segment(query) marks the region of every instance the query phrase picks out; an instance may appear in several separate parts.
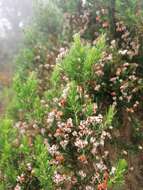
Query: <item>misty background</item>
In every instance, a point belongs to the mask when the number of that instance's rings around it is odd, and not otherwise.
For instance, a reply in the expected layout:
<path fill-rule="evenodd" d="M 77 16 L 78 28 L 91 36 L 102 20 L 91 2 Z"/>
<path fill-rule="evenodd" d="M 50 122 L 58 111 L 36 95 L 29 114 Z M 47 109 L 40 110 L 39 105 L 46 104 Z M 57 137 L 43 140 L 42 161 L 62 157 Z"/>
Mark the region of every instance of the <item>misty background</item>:
<path fill-rule="evenodd" d="M 17 52 L 21 45 L 23 33 L 23 28 L 29 23 L 32 16 L 32 0 L 0 0 L 0 86 L 2 82 L 3 84 L 4 78 L 5 78 L 9 76 L 10 77 L 12 70 L 12 60 L 14 56 Z"/>

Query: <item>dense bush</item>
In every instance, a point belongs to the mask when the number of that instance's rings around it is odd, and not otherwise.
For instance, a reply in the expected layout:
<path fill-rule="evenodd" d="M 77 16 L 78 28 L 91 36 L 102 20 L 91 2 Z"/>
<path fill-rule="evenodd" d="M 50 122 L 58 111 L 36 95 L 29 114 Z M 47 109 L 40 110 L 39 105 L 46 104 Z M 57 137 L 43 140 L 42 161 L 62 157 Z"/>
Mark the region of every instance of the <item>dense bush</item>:
<path fill-rule="evenodd" d="M 79 0 L 65 1 L 66 0 L 42 1 L 37 0 L 35 6 L 35 16 L 32 24 L 25 32 L 24 48 L 19 54 L 16 60 L 17 68 L 17 72 L 14 78 L 12 87 L 13 95 L 12 101 L 9 104 L 5 117 L 1 119 L 0 128 L 0 189 L 13 189 L 18 190 L 22 189 L 41 190 L 58 189 L 77 190 L 83 189 L 87 190 L 136 189 L 137 178 L 141 175 L 141 169 L 142 165 L 140 156 L 142 149 L 142 97 L 143 93 L 142 76 L 142 13 L 142 4 L 140 1 L 96 0 L 91 0 L 83 1 Z M 140 161 L 135 164 L 131 161 L 136 156 Z M 139 190 L 141 185 L 139 182 L 138 188 Z M 133 177 L 136 182 L 132 182 Z"/>
<path fill-rule="evenodd" d="M 47 132 L 49 136 L 49 143 L 48 148 L 49 152 L 53 157 L 53 163 L 57 165 L 57 168 L 55 172 L 54 179 L 55 184 L 63 189 L 92 189 L 96 188 L 101 189 L 106 189 L 108 186 L 108 179 L 112 168 L 107 163 L 109 162 L 108 158 L 109 150 L 103 145 L 108 143 L 112 137 L 110 129 L 114 115 L 114 109 L 112 106 L 108 111 L 106 116 L 102 115 L 103 110 L 98 107 L 98 102 L 93 98 L 93 93 L 90 89 L 90 83 L 97 81 L 93 67 L 98 65 L 104 54 L 104 50 L 106 49 L 105 40 L 103 36 L 97 40 L 96 46 L 84 45 L 80 42 L 80 38 L 76 35 L 75 41 L 64 59 L 57 64 L 52 76 L 53 89 L 54 88 L 58 89 L 59 86 L 62 90 L 59 97 L 53 97 L 53 105 L 51 105 L 52 109 L 48 114 L 47 121 Z M 115 184 L 119 182 L 117 177 Z M 106 110 L 108 109 L 108 104 Z"/>

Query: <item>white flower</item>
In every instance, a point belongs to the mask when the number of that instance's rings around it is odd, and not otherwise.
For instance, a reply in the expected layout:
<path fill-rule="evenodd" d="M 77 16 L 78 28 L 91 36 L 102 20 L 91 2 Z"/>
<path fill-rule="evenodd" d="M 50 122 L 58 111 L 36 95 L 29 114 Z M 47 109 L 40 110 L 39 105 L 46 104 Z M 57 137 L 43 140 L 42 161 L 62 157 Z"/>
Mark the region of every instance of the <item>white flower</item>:
<path fill-rule="evenodd" d="M 81 170 L 77 173 L 79 174 L 81 178 L 85 178 L 86 177 L 86 173 L 82 170 Z"/>
<path fill-rule="evenodd" d="M 67 124 L 71 126 L 69 127 L 73 127 L 73 125 L 72 118 L 70 118 L 67 120 Z"/>
<path fill-rule="evenodd" d="M 113 126 L 109 126 L 109 129 L 112 130 L 113 128 Z"/>
<path fill-rule="evenodd" d="M 117 168 L 113 167 L 112 166 L 110 174 L 112 175 L 115 174 L 116 169 Z"/>
<path fill-rule="evenodd" d="M 69 141 L 68 140 L 64 140 L 60 142 L 60 144 L 63 148 L 64 149 L 65 149 Z"/>
<path fill-rule="evenodd" d="M 129 50 L 119 50 L 119 54 L 124 55 L 126 55 L 128 51 Z"/>
<path fill-rule="evenodd" d="M 87 140 L 82 140 L 78 138 L 77 137 L 75 144 L 75 146 L 81 149 L 85 148 L 88 144 Z"/>
<path fill-rule="evenodd" d="M 41 128 L 41 134 L 44 135 L 46 131 L 46 129 L 45 128 Z"/>
<path fill-rule="evenodd" d="M 48 148 L 49 153 L 53 156 L 56 154 L 58 150 L 58 146 L 56 145 L 51 145 L 53 146 L 49 147 Z"/>
<path fill-rule="evenodd" d="M 122 95 L 121 97 L 120 95 L 119 100 L 121 100 L 122 102 L 123 99 Z"/>
<path fill-rule="evenodd" d="M 55 174 L 53 178 L 53 181 L 57 184 L 64 182 L 65 178 L 65 176 L 60 174 L 56 172 L 55 173 Z"/>
<path fill-rule="evenodd" d="M 76 137 L 77 136 L 77 132 L 75 131 L 73 131 L 72 135 Z"/>
<path fill-rule="evenodd" d="M 103 117 L 100 113 L 99 115 L 95 117 L 96 123 L 100 124 L 101 122 L 102 124 Z"/>
<path fill-rule="evenodd" d="M 116 45 L 116 40 L 112 40 L 111 43 L 111 44 L 114 48 Z"/>
<path fill-rule="evenodd" d="M 19 184 L 18 183 L 14 189 L 15 190 L 21 190 L 21 188 Z"/>
<path fill-rule="evenodd" d="M 126 155 L 128 154 L 128 152 L 124 150 L 123 149 L 123 154 Z"/>
<path fill-rule="evenodd" d="M 100 170 L 103 171 L 107 169 L 108 168 L 104 165 L 103 161 L 100 161 L 100 163 L 96 163 L 96 167 Z"/>
<path fill-rule="evenodd" d="M 140 151 L 141 150 L 143 149 L 143 148 L 140 144 L 138 147 Z"/>
<path fill-rule="evenodd" d="M 85 189 L 88 190 L 94 190 L 94 188 L 93 187 L 88 185 L 88 187 L 87 185 Z"/>
<path fill-rule="evenodd" d="M 27 166 L 28 171 L 31 171 L 32 169 L 31 163 L 28 163 Z"/>
<path fill-rule="evenodd" d="M 110 61 L 111 59 L 112 61 L 113 56 L 112 58 L 112 54 L 111 55 L 110 53 L 106 59 Z"/>
<path fill-rule="evenodd" d="M 90 143 L 94 143 L 96 140 L 96 138 L 95 137 L 91 137 L 90 139 Z"/>
<path fill-rule="evenodd" d="M 101 87 L 101 85 L 96 85 L 94 89 L 95 91 L 99 91 Z"/>
<path fill-rule="evenodd" d="M 51 125 L 53 123 L 55 116 L 55 112 L 53 111 L 54 112 L 50 112 L 48 115 L 47 124 Z"/>
<path fill-rule="evenodd" d="M 106 158 L 109 154 L 109 151 L 104 151 L 104 155 Z"/>
<path fill-rule="evenodd" d="M 99 142 L 95 142 L 93 145 L 93 147 L 97 148 L 99 146 Z"/>
<path fill-rule="evenodd" d="M 99 15 L 100 13 L 99 9 L 97 12 L 96 10 L 96 14 Z"/>
<path fill-rule="evenodd" d="M 107 132 L 106 131 L 102 131 L 102 135 L 104 138 L 107 134 Z"/>
<path fill-rule="evenodd" d="M 129 170 L 132 171 L 134 170 L 134 167 L 130 167 Z"/>
<path fill-rule="evenodd" d="M 103 146 L 104 146 L 105 143 L 103 139 L 101 140 L 100 141 L 100 145 Z"/>
<path fill-rule="evenodd" d="M 94 156 L 97 152 L 97 148 L 95 146 L 91 151 L 91 152 Z"/>

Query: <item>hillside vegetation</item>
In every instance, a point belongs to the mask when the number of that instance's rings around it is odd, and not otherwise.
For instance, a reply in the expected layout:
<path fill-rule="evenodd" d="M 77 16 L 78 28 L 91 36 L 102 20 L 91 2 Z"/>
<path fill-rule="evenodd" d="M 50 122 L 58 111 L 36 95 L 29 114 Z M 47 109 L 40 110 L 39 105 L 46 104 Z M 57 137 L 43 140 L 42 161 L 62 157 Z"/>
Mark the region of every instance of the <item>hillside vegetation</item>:
<path fill-rule="evenodd" d="M 0 189 L 3 190 L 142 190 L 143 188 L 143 114 L 143 68 L 142 64 L 143 58 L 143 4 L 141 0 L 88 0 L 84 1 L 80 0 L 34 0 L 34 6 L 35 12 L 32 23 L 25 29 L 24 48 L 21 49 L 15 60 L 16 70 L 11 89 L 9 90 L 10 98 L 5 114 L 1 119 L 0 126 Z"/>

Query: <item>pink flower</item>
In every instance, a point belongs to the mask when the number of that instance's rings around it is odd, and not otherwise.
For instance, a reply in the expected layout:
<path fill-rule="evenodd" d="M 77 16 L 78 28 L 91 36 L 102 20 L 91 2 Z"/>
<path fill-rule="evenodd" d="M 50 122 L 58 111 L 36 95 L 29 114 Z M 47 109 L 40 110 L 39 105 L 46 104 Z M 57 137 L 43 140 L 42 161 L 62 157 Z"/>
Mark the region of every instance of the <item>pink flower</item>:
<path fill-rule="evenodd" d="M 86 173 L 82 170 L 81 169 L 78 173 L 83 180 L 86 176 Z"/>
<path fill-rule="evenodd" d="M 63 183 L 65 180 L 66 176 L 59 173 L 55 172 L 53 179 L 54 183 L 59 184 L 59 183 Z"/>
<path fill-rule="evenodd" d="M 21 190 L 21 188 L 19 184 L 18 183 L 14 189 L 15 190 Z"/>
<path fill-rule="evenodd" d="M 88 144 L 89 143 L 85 140 L 82 140 L 78 138 L 77 137 L 75 144 L 75 146 L 81 149 L 85 148 Z"/>

